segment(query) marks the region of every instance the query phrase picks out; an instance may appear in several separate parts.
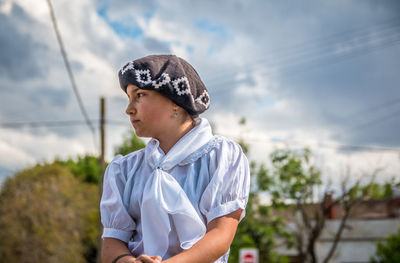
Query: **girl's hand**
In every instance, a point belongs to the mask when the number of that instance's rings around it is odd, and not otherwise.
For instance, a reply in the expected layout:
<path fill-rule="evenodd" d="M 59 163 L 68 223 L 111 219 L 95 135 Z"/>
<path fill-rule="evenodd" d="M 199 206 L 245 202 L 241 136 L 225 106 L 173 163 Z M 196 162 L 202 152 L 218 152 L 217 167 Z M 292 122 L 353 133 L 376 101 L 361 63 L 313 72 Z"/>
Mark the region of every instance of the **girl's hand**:
<path fill-rule="evenodd" d="M 160 256 L 149 256 L 144 254 L 142 255 L 137 258 L 136 257 L 135 263 L 137 262 L 138 263 L 161 263 L 162 259 Z"/>

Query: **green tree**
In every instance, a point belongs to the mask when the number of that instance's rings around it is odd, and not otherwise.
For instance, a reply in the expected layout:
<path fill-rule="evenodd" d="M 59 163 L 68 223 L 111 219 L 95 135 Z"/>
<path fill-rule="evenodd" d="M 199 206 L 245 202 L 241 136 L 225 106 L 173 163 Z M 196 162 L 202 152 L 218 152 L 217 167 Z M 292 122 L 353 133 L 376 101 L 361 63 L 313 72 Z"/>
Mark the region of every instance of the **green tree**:
<path fill-rule="evenodd" d="M 84 184 L 74 177 L 68 169 L 58 164 L 45 164 L 26 169 L 7 179 L 2 186 L 0 193 L 0 262 L 87 262 L 85 257 L 88 252 L 84 243 L 91 238 L 87 236 L 91 228 L 91 223 L 88 219 L 88 211 L 97 210 L 97 189 L 95 185 Z"/>
<path fill-rule="evenodd" d="M 287 258 L 279 255 L 275 250 L 277 243 L 277 237 L 283 237 L 286 246 L 291 246 L 292 242 L 290 235 L 285 228 L 285 222 L 283 218 L 274 214 L 271 206 L 261 203 L 261 197 L 262 193 L 269 188 L 272 182 L 264 165 L 257 166 L 256 162 L 251 162 L 250 166 L 251 170 L 251 180 L 252 184 L 248 203 L 246 209 L 246 217 L 240 222 L 230 249 L 231 249 L 229 260 L 230 263 L 239 262 L 239 250 L 242 248 L 257 248 L 259 251 L 259 262 L 283 263 L 288 262 Z M 246 155 L 251 147 L 247 144 L 243 136 L 239 136 L 238 142 Z M 246 119 L 241 117 L 239 124 L 243 127 L 246 123 Z"/>
<path fill-rule="evenodd" d="M 369 183 L 361 185 L 361 179 L 351 184 L 348 179 L 343 181 L 341 192 L 334 197 L 329 185 L 322 185 L 320 172 L 312 163 L 312 156 L 309 149 L 296 150 L 284 149 L 275 151 L 269 156 L 272 166 L 270 170 L 266 169 L 264 165 L 251 164 L 251 176 L 252 188 L 248 205 L 246 211 L 247 215 L 238 227 L 237 234 L 231 248 L 232 252 L 229 261 L 238 262 L 238 250 L 242 247 L 255 247 L 259 249 L 261 262 L 279 262 L 287 260 L 277 255 L 275 249 L 282 244 L 289 248 L 295 244 L 298 253 L 297 260 L 301 262 L 311 262 L 315 263 L 319 260 L 316 256 L 316 243 L 330 215 L 331 209 L 335 206 L 340 206 L 343 212 L 343 216 L 340 220 L 339 227 L 334 235 L 333 244 L 321 262 L 325 263 L 330 260 L 340 240 L 347 221 L 354 207 L 364 200 L 371 198 L 386 198 L 392 196 L 391 187 L 395 181 L 381 185 L 374 182 L 374 178 L 379 170 L 374 171 L 369 175 L 373 179 Z M 265 205 L 260 202 L 260 193 L 268 193 L 272 205 Z M 238 141 L 245 153 L 250 149 L 243 136 L 243 131 Z M 238 123 L 243 127 L 246 123 L 246 119 L 242 118 Z M 323 187 L 327 189 L 319 195 Z M 287 227 L 290 222 L 292 227 Z"/>
<path fill-rule="evenodd" d="M 139 150 L 145 147 L 145 145 L 146 145 L 144 141 L 138 137 L 136 135 L 134 132 L 129 130 L 123 136 L 123 140 L 122 144 L 115 147 L 114 151 L 115 155 L 119 154 L 124 155 L 131 153 L 131 152 Z"/>
<path fill-rule="evenodd" d="M 72 174 L 89 188 L 95 188 L 98 193 L 98 185 L 99 177 L 101 170 L 98 157 L 91 155 L 86 155 L 82 156 L 78 156 L 77 158 L 68 158 L 67 160 L 55 159 L 54 164 L 61 165 L 69 169 Z M 84 251 L 85 251 L 84 255 L 87 262 L 92 263 L 96 262 L 96 257 L 98 248 L 99 228 L 98 230 L 99 218 L 99 206 L 98 202 L 94 202 L 91 207 L 86 210 L 85 219 L 86 222 L 84 231 L 83 242 L 85 248 Z"/>
<path fill-rule="evenodd" d="M 264 205 L 261 204 L 259 194 L 255 193 L 251 193 L 250 195 L 248 204 L 246 210 L 246 216 L 240 223 L 237 230 L 235 238 L 231 246 L 231 253 L 229 258 L 229 262 L 239 262 L 239 248 L 257 248 L 259 251 L 259 262 L 283 263 L 288 262 L 287 258 L 278 254 L 275 249 L 277 245 L 277 237 L 282 236 L 286 237 L 286 241 L 291 239 L 285 228 L 285 222 L 282 217 L 274 215 L 270 206 Z M 286 242 L 287 247 L 291 245 Z"/>
<path fill-rule="evenodd" d="M 98 157 L 91 155 L 85 155 L 65 160 L 57 159 L 51 164 L 45 164 L 26 169 L 9 178 L 4 182 L 0 191 L 0 262 L 96 262 L 98 232 L 97 225 L 99 214 L 98 183 L 101 170 Z M 124 135 L 124 142 L 115 148 L 116 154 L 126 154 L 144 147 L 145 143 L 132 132 Z"/>
<path fill-rule="evenodd" d="M 392 235 L 388 236 L 384 242 L 378 242 L 376 247 L 376 251 L 375 255 L 371 258 L 371 263 L 395 263 L 400 262 L 400 228 L 397 233 Z"/>
<path fill-rule="evenodd" d="M 374 182 L 375 175 L 381 170 L 373 171 L 370 175 L 371 181 L 365 184 L 361 184 L 361 179 L 351 184 L 347 178 L 342 183 L 341 193 L 334 196 L 328 186 L 321 196 L 316 195 L 317 189 L 321 189 L 322 183 L 320 176 L 320 171 L 311 164 L 311 152 L 307 149 L 296 151 L 285 149 L 287 150 L 277 150 L 271 154 L 271 159 L 273 168 L 270 177 L 265 176 L 267 182 L 273 182 L 268 189 L 272 198 L 272 206 L 275 208 L 286 208 L 291 210 L 293 215 L 299 215 L 291 219 L 296 226 L 295 230 L 293 231 L 299 262 L 310 262 L 315 263 L 319 261 L 326 263 L 330 260 L 340 240 L 347 221 L 353 209 L 361 202 L 367 199 L 378 196 L 388 195 L 387 186 L 380 186 Z M 321 259 L 316 258 L 316 243 L 322 232 L 326 224 L 330 211 L 333 206 L 340 206 L 343 212 L 338 229 L 334 235 L 332 245 L 327 254 Z M 262 184 L 262 178 L 258 181 Z"/>
<path fill-rule="evenodd" d="M 62 160 L 57 158 L 54 162 L 55 164 L 59 164 L 68 168 L 74 176 L 78 178 L 81 181 L 87 183 L 96 184 L 97 186 L 101 169 L 99 163 L 99 159 L 97 156 L 89 155 L 85 155 L 83 156 L 79 156 L 76 158 L 70 158 L 66 160 Z"/>

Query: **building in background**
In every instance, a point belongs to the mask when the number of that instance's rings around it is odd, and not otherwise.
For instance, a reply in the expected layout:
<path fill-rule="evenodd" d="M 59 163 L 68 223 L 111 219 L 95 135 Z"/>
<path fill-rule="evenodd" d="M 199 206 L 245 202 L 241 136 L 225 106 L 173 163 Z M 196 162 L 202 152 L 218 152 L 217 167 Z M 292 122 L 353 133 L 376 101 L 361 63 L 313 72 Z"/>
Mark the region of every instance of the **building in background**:
<path fill-rule="evenodd" d="M 364 201 L 356 206 L 346 222 L 344 230 L 329 263 L 369 263 L 371 257 L 376 253 L 376 245 L 378 241 L 384 241 L 386 237 L 397 232 L 400 227 L 400 193 L 396 190 L 393 198 L 381 200 L 370 200 Z M 328 253 L 334 242 L 336 233 L 340 225 L 343 212 L 340 206 L 333 206 L 329 213 L 329 217 L 321 234 L 316 243 L 316 254 L 318 262 L 323 262 L 323 260 Z M 296 248 L 288 249 L 282 246 L 277 248 L 279 254 L 287 256 L 291 263 L 295 263 L 299 262 Z M 291 229 L 296 227 L 293 221 L 294 217 L 287 214 L 285 216 L 290 223 L 288 225 Z"/>

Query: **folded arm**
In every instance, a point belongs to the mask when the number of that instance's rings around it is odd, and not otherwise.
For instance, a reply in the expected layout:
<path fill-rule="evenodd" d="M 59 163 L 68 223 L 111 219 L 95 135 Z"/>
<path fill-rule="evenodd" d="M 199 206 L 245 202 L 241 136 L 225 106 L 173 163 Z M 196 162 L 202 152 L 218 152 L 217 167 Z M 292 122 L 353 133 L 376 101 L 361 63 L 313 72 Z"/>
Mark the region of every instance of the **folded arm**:
<path fill-rule="evenodd" d="M 131 254 L 128 248 L 126 243 L 117 239 L 111 238 L 104 238 L 103 242 L 102 255 L 102 263 L 112 263 L 118 256 L 123 255 L 131 255 L 129 256 L 124 256 L 118 259 L 116 263 L 153 263 L 153 262 L 157 263 L 161 262 L 161 256 L 153 256 L 141 255 L 140 257 L 136 258 Z"/>
<path fill-rule="evenodd" d="M 117 239 L 111 238 L 104 238 L 103 242 L 102 253 L 101 257 L 103 263 L 111 263 L 114 259 L 120 255 L 127 254 L 131 254 L 128 248 L 126 243 Z M 135 258 L 132 256 L 127 256 L 118 260 L 118 263 L 126 263 L 135 262 Z"/>
<path fill-rule="evenodd" d="M 204 237 L 195 244 L 189 249 L 182 252 L 175 256 L 168 259 L 162 262 L 169 263 L 204 263 L 208 262 L 212 263 L 225 254 L 229 249 L 234 237 L 239 221 L 242 210 L 241 208 L 229 214 L 215 219 L 210 222 L 207 227 L 207 232 Z"/>

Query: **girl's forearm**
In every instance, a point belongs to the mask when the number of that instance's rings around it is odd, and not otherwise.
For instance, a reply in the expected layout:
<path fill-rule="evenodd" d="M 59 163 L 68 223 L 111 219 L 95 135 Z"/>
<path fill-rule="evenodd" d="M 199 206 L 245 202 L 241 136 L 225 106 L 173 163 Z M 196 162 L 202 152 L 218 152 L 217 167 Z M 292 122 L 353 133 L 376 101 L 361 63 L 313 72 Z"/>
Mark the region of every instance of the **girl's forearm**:
<path fill-rule="evenodd" d="M 131 254 L 125 243 L 117 239 L 111 238 L 105 238 L 103 241 L 102 254 L 101 259 L 102 257 L 102 263 L 110 263 L 116 258 L 121 255 L 126 254 Z M 121 258 L 120 258 L 117 263 L 130 263 L 135 261 L 135 258 L 132 256 L 125 256 Z"/>
<path fill-rule="evenodd" d="M 189 249 L 184 251 L 179 254 L 162 262 L 169 263 L 199 263 L 214 262 L 228 251 L 234 237 L 237 227 L 241 211 L 240 209 L 226 216 L 216 219 L 209 223 L 208 227 L 208 231 L 202 239 L 200 240 Z"/>
<path fill-rule="evenodd" d="M 221 233 L 217 230 L 213 230 L 209 232 L 191 248 L 188 250 L 186 250 L 175 256 L 162 262 L 169 263 L 198 263 L 204 263 L 209 262 L 211 263 L 215 261 L 227 252 L 229 248 L 230 242 L 225 240 L 221 240 Z"/>

